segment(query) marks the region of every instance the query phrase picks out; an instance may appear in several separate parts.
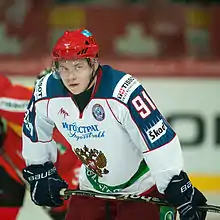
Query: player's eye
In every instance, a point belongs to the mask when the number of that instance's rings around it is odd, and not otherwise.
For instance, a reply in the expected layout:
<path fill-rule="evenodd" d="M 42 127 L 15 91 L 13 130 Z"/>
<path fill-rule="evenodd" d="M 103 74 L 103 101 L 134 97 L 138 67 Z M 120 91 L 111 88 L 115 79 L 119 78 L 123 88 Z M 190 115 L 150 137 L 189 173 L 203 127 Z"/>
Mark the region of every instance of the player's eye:
<path fill-rule="evenodd" d="M 65 66 L 60 66 L 60 71 L 67 71 L 69 69 L 65 67 L 63 67 Z"/>
<path fill-rule="evenodd" d="M 77 65 L 76 68 L 78 70 L 83 68 L 83 66 L 81 65 Z"/>

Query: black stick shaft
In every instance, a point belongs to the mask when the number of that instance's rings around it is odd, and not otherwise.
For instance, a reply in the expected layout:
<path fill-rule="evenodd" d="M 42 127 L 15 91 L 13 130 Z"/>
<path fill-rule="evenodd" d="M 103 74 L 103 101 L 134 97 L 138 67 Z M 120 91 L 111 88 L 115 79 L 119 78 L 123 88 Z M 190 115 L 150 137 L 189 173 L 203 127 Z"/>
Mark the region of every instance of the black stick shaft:
<path fill-rule="evenodd" d="M 152 203 L 157 205 L 168 206 L 174 206 L 164 199 L 159 198 L 155 197 L 148 196 L 132 195 L 131 194 L 125 195 L 117 195 L 103 194 L 90 191 L 77 190 L 65 189 L 64 189 L 60 191 L 60 195 L 67 199 L 71 196 L 73 195 L 84 196 L 99 198 L 104 199 L 116 200 L 133 201 L 141 202 Z M 206 205 L 202 206 L 197 207 L 199 208 L 197 209 L 202 210 L 209 212 L 217 213 L 220 214 L 220 206 L 210 205 Z"/>

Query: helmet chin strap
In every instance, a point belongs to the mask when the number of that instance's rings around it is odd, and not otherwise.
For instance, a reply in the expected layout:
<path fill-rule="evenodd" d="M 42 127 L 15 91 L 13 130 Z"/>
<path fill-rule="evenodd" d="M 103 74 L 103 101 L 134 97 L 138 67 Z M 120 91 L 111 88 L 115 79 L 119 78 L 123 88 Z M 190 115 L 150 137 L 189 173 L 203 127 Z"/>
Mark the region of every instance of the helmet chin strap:
<path fill-rule="evenodd" d="M 89 59 L 87 60 L 89 65 L 91 66 L 92 70 L 92 74 L 88 85 L 85 90 L 85 91 L 88 90 L 91 85 L 93 81 L 97 75 L 100 67 L 98 65 L 98 67 L 95 71 L 95 64 L 93 64 L 95 63 L 91 64 L 91 60 Z"/>

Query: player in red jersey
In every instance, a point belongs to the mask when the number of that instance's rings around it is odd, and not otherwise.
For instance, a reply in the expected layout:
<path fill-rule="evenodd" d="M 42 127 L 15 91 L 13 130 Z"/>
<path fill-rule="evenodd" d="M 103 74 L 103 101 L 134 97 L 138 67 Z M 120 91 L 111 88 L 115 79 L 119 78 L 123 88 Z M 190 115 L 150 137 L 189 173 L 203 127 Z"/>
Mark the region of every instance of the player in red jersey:
<path fill-rule="evenodd" d="M 0 211 L 2 219 L 15 220 L 23 203 L 26 186 L 19 174 L 25 166 L 25 163 L 21 155 L 21 148 L 22 144 L 21 133 L 21 128 L 27 105 L 32 94 L 32 89 L 19 85 L 13 85 L 7 77 L 0 75 L 0 147 L 0 174 L 1 178 L 0 183 Z M 78 184 L 77 172 L 81 164 L 74 154 L 72 154 L 70 146 L 60 133 L 55 128 L 54 133 L 54 139 L 56 140 L 58 148 L 58 158 L 56 166 L 59 171 L 71 188 L 76 188 Z M 67 201 L 65 201 L 64 205 L 60 207 L 51 209 L 49 212 L 50 216 L 54 219 L 64 219 L 67 206 Z M 68 168 L 72 166 L 72 170 Z"/>

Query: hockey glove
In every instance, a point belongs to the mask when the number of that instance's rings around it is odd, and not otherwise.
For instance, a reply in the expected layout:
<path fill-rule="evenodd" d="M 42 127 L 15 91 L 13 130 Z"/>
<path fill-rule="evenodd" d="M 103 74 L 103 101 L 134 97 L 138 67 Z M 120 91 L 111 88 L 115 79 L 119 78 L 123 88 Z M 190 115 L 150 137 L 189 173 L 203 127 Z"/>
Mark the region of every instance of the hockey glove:
<path fill-rule="evenodd" d="M 30 184 L 30 188 L 31 198 L 33 202 L 37 205 L 42 206 L 46 206 L 55 207 L 63 205 L 63 201 L 60 197 L 60 193 L 59 195 L 60 190 L 64 188 L 68 188 L 68 186 L 66 182 L 59 176 L 55 167 L 52 162 L 47 162 L 43 165 L 31 165 L 23 169 L 23 176 L 26 181 Z"/>
<path fill-rule="evenodd" d="M 165 191 L 165 193 L 166 199 L 176 207 L 178 211 L 180 216 L 180 220 L 205 220 L 206 216 L 207 213 L 203 211 L 198 211 L 197 206 L 205 205 L 207 200 L 204 196 L 199 190 L 192 186 L 192 185 L 186 173 L 182 171 L 181 172 L 180 174 L 173 177 Z"/>

